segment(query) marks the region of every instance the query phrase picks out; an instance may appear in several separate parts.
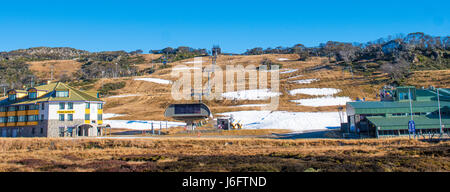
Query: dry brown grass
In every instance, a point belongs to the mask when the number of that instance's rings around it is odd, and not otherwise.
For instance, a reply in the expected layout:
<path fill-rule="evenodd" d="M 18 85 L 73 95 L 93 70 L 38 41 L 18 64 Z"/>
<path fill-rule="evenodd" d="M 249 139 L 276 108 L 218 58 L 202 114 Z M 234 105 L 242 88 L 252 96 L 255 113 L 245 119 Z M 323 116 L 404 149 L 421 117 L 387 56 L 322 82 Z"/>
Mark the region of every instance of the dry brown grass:
<path fill-rule="evenodd" d="M 0 143 L 0 171 L 304 171 L 311 168 L 320 171 L 450 171 L 449 146 L 450 142 L 430 143 L 405 139 L 333 140 L 284 140 L 262 139 L 220 139 L 190 138 L 132 139 L 65 139 L 29 138 L 25 139 L 1 138 Z"/>
<path fill-rule="evenodd" d="M 28 62 L 29 65 L 30 63 L 30 70 L 34 71 L 37 76 L 42 79 L 50 79 L 51 75 L 51 69 L 52 65 L 54 67 L 53 72 L 53 77 L 54 79 L 58 79 L 62 76 L 61 75 L 65 74 L 70 77 L 72 73 L 80 69 L 82 64 L 82 63 L 78 62 L 74 60 L 48 60 L 44 61 L 36 61 Z"/>
<path fill-rule="evenodd" d="M 246 66 L 251 64 L 258 66 L 261 61 L 266 58 L 283 65 L 282 69 L 299 69 L 294 73 L 280 74 L 280 104 L 278 110 L 288 111 L 303 112 L 337 111 L 337 106 L 314 107 L 300 106 L 290 100 L 304 99 L 317 97 L 306 95 L 298 94 L 294 96 L 289 95 L 288 91 L 293 89 L 302 88 L 335 88 L 343 90 L 335 96 L 346 96 L 352 99 L 361 98 L 366 98 L 366 100 L 376 100 L 375 94 L 388 82 L 387 74 L 373 75 L 368 77 L 354 73 L 353 79 L 349 71 L 342 71 L 341 67 L 330 65 L 331 68 L 327 68 L 313 71 L 304 71 L 308 68 L 329 64 L 327 58 L 313 57 L 306 61 L 298 61 L 298 56 L 294 54 L 269 54 L 265 55 L 239 56 L 230 56 L 222 55 L 218 57 L 217 64 L 225 70 L 227 65 L 241 65 Z M 99 89 L 103 84 L 120 81 L 126 81 L 126 87 L 117 91 L 117 95 L 128 94 L 136 94 L 141 96 L 120 98 L 105 98 L 106 103 L 105 110 L 106 113 L 112 113 L 127 114 L 113 119 L 158 120 L 170 120 L 163 117 L 164 110 L 170 103 L 179 103 L 171 98 L 171 86 L 142 81 L 136 81 L 130 77 L 120 78 L 100 79 L 93 87 L 93 89 Z M 450 82 L 450 70 L 435 70 L 431 71 L 419 71 L 415 72 L 406 82 L 419 87 L 433 85 L 439 87 L 446 87 Z M 210 107 L 214 114 L 225 112 L 245 110 L 260 110 L 260 107 L 231 107 L 235 105 L 268 103 L 269 101 L 246 101 L 217 100 L 209 101 L 203 100 Z M 147 77 L 160 78 L 174 81 L 176 78 L 170 76 L 171 68 L 157 70 L 154 74 L 144 76 Z M 156 54 L 142 54 L 147 63 L 139 65 L 140 69 L 151 67 L 150 60 L 155 59 L 161 56 Z M 310 84 L 300 84 L 292 83 L 291 81 L 300 79 L 321 79 Z M 195 59 L 187 59 L 169 64 L 173 67 L 180 64 L 190 67 L 195 65 L 184 63 Z M 203 67 L 207 66 L 211 61 L 211 57 L 203 57 Z M 288 61 L 278 61 L 277 58 L 288 58 Z M 249 87 L 247 75 L 245 87 Z M 298 75 L 304 75 L 301 77 L 287 79 Z M 202 82 L 206 84 L 206 76 Z M 181 102 L 196 102 L 193 100 Z M 39 62 L 33 64 L 38 67 Z M 60 61 L 63 62 L 75 62 L 73 61 Z M 154 63 L 155 67 L 160 64 Z M 40 70 L 46 69 L 41 67 Z"/>

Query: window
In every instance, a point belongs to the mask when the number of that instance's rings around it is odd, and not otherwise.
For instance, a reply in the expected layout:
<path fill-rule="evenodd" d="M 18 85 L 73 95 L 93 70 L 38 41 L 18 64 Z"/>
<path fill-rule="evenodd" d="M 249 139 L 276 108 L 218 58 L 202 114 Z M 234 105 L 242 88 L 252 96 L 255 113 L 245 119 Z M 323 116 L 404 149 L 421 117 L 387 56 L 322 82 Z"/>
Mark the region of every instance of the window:
<path fill-rule="evenodd" d="M 45 110 L 45 104 L 43 102 L 41 108 L 43 110 Z"/>
<path fill-rule="evenodd" d="M 86 103 L 86 109 L 90 109 L 90 103 Z"/>
<path fill-rule="evenodd" d="M 26 106 L 25 105 L 21 105 L 20 107 L 19 105 L 19 111 L 22 111 L 26 110 Z"/>
<path fill-rule="evenodd" d="M 18 118 L 18 122 L 26 122 L 26 116 L 19 116 Z"/>
<path fill-rule="evenodd" d="M 85 114 L 85 120 L 90 120 L 90 114 Z"/>
<path fill-rule="evenodd" d="M 7 118 L 5 117 L 0 117 L 0 123 L 6 123 L 7 122 Z"/>
<path fill-rule="evenodd" d="M 59 132 L 60 132 L 59 136 L 62 137 L 66 136 L 65 135 L 65 127 L 59 127 Z"/>
<path fill-rule="evenodd" d="M 39 108 L 39 106 L 37 105 L 29 105 L 28 108 L 28 110 L 38 110 Z"/>
<path fill-rule="evenodd" d="M 42 127 L 40 130 L 41 135 L 42 134 L 44 133 L 44 129 Z"/>
<path fill-rule="evenodd" d="M 0 112 L 6 112 L 6 108 L 4 107 L 0 107 Z"/>
<path fill-rule="evenodd" d="M 8 111 L 16 111 L 16 107 L 14 106 L 10 106 L 9 108 L 8 106 Z"/>
<path fill-rule="evenodd" d="M 68 109 L 73 109 L 73 104 L 74 103 L 70 102 L 68 104 Z"/>
<path fill-rule="evenodd" d="M 29 92 L 28 97 L 30 99 L 36 99 L 37 97 L 37 92 Z"/>
<path fill-rule="evenodd" d="M 66 103 L 62 102 L 60 103 L 59 104 L 59 109 L 61 110 L 65 109 L 65 104 Z"/>
<path fill-rule="evenodd" d="M 40 121 L 44 121 L 44 115 L 42 113 L 41 116 Z"/>
<path fill-rule="evenodd" d="M 73 121 L 73 114 L 68 114 L 68 119 L 67 117 L 68 121 Z"/>
<path fill-rule="evenodd" d="M 99 121 L 102 120 L 102 114 L 98 114 L 98 119 Z"/>
<path fill-rule="evenodd" d="M 56 91 L 56 97 L 69 97 L 69 91 Z"/>
<path fill-rule="evenodd" d="M 59 121 L 64 121 L 65 119 L 65 115 L 63 114 L 59 114 Z"/>
<path fill-rule="evenodd" d="M 9 124 L 10 123 L 17 122 L 17 117 L 15 116 L 9 116 L 8 119 Z"/>
<path fill-rule="evenodd" d="M 16 99 L 16 94 L 11 94 L 9 95 L 8 96 L 8 100 L 11 101 L 15 101 Z"/>
<path fill-rule="evenodd" d="M 99 104 L 98 105 L 98 109 L 103 109 L 103 104 L 101 103 Z"/>
<path fill-rule="evenodd" d="M 409 93 L 399 93 L 399 100 L 409 100 L 411 98 L 412 100 L 412 93 L 408 94 Z"/>
<path fill-rule="evenodd" d="M 29 117 L 28 115 L 28 119 L 29 123 L 31 121 L 38 121 L 38 115 L 30 115 Z"/>
<path fill-rule="evenodd" d="M 35 132 L 35 128 L 32 128 L 32 133 L 34 136 Z"/>

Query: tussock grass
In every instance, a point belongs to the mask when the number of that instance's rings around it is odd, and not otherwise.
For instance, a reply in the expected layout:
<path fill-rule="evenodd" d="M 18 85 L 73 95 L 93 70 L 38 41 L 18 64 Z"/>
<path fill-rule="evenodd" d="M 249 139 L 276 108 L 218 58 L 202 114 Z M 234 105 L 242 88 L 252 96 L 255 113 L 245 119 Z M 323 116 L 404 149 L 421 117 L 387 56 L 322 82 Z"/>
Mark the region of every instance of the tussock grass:
<path fill-rule="evenodd" d="M 450 171 L 449 155 L 450 147 L 450 141 L 431 143 L 405 139 L 385 139 L 347 140 L 325 139 L 296 140 L 250 139 L 188 138 L 128 139 L 62 139 L 40 138 L 1 138 L 0 143 L 0 171 L 313 171 L 376 171 Z"/>

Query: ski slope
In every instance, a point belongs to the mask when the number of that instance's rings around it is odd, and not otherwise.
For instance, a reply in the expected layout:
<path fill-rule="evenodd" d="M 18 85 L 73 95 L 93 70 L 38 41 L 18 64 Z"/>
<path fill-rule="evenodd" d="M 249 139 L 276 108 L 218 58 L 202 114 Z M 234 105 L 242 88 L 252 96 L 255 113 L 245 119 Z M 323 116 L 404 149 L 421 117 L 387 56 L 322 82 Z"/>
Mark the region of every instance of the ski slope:
<path fill-rule="evenodd" d="M 297 132 L 307 131 L 312 130 L 319 130 L 336 129 L 340 127 L 340 118 L 338 112 L 298 112 L 276 111 L 238 111 L 234 112 L 228 112 L 220 114 L 222 115 L 231 115 L 236 121 L 240 121 L 243 125 L 244 129 L 288 129 Z"/>

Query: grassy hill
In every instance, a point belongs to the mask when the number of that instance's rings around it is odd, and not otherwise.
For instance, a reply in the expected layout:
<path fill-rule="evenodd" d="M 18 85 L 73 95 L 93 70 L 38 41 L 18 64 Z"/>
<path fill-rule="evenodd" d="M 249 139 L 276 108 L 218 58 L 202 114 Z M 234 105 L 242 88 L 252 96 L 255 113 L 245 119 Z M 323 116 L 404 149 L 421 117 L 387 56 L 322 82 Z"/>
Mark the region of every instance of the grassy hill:
<path fill-rule="evenodd" d="M 323 57 L 312 57 L 305 61 L 298 61 L 298 56 L 295 54 L 265 54 L 267 55 L 235 56 L 222 55 L 218 57 L 217 64 L 224 69 L 224 78 L 225 74 L 226 65 L 241 65 L 246 66 L 252 64 L 257 66 L 266 58 L 274 63 L 281 64 L 281 72 L 290 70 L 294 72 L 280 74 L 280 104 L 278 110 L 286 111 L 305 112 L 330 111 L 337 111 L 337 106 L 325 106 L 317 107 L 297 105 L 290 100 L 314 98 L 319 97 L 304 94 L 290 95 L 288 91 L 301 88 L 334 88 L 342 91 L 332 96 L 335 97 L 348 97 L 354 100 L 358 98 L 369 100 L 376 100 L 376 95 L 379 89 L 387 83 L 389 79 L 386 74 L 380 73 L 375 73 L 370 75 L 355 72 L 353 75 L 342 67 L 329 62 L 327 58 Z M 158 56 L 149 54 L 145 55 L 143 55 L 147 62 L 137 65 L 140 69 L 155 68 L 155 72 L 149 75 L 134 77 L 110 78 L 100 79 L 90 85 L 91 90 L 100 90 L 103 85 L 110 83 L 125 83 L 125 87 L 115 90 L 111 90 L 112 95 L 116 95 L 116 97 L 107 97 L 103 99 L 107 102 L 105 109 L 105 113 L 111 113 L 126 114 L 126 116 L 117 117 L 114 119 L 126 119 L 155 120 L 164 119 L 163 114 L 165 107 L 172 103 L 176 103 L 171 96 L 171 85 L 168 85 L 134 79 L 139 78 L 151 78 L 175 81 L 176 79 L 169 74 L 174 66 L 181 65 L 188 67 L 193 67 L 192 59 L 188 59 L 170 63 L 168 67 L 161 69 L 161 63 L 150 63 L 150 61 Z M 431 85 L 438 87 L 444 87 L 450 84 L 450 70 L 432 70 L 430 71 L 416 71 L 411 74 L 406 81 L 410 85 L 427 87 Z M 234 107 L 239 105 L 268 103 L 268 101 L 236 100 L 218 100 L 210 101 L 204 100 L 205 103 L 209 105 L 214 113 L 245 110 L 260 110 L 260 107 Z M 318 79 L 308 84 L 299 84 L 292 81 L 307 79 Z M 211 57 L 203 57 L 203 68 L 211 62 Z M 203 77 L 203 83 L 206 84 L 207 77 Z M 248 75 L 246 78 L 246 87 L 248 87 Z"/>

